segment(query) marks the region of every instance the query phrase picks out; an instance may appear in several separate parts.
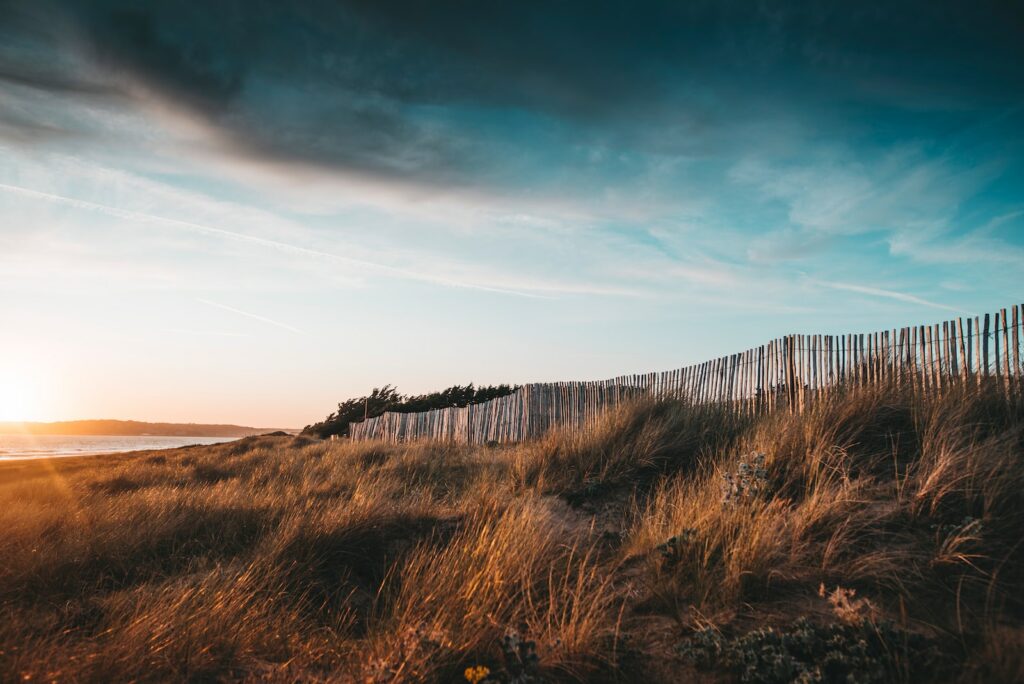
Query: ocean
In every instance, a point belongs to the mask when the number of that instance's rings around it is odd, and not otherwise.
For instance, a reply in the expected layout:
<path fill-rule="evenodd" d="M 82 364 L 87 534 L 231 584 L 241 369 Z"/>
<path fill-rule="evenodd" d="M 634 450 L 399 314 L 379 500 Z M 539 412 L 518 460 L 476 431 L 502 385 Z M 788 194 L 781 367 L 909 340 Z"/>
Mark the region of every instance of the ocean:
<path fill-rule="evenodd" d="M 197 444 L 204 445 L 231 441 L 239 438 L 233 437 L 141 436 L 99 436 L 0 434 L 0 460 L 26 458 L 36 458 L 56 456 L 77 456 L 124 452 L 140 450 L 165 449 Z"/>

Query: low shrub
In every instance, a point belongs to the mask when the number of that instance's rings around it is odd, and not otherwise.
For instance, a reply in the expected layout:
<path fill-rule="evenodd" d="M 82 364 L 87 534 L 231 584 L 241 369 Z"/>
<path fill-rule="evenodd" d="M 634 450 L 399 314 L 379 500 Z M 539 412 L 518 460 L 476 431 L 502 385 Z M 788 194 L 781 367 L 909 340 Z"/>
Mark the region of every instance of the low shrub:
<path fill-rule="evenodd" d="M 944 659 L 936 643 L 920 635 L 900 629 L 889 622 L 816 625 L 801 617 L 785 629 L 758 629 L 730 639 L 711 627 L 695 633 L 680 646 L 680 654 L 702 670 L 723 670 L 750 684 L 879 684 L 896 681 L 924 681 L 938 669 Z"/>

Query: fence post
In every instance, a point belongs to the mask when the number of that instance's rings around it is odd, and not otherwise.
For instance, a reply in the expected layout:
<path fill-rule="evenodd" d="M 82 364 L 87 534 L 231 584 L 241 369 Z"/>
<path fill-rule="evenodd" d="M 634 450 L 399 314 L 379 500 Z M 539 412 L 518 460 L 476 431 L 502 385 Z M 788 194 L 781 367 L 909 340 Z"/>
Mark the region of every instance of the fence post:
<path fill-rule="evenodd" d="M 905 369 L 904 365 L 906 344 L 905 334 L 906 328 L 901 328 L 895 342 L 896 346 L 894 360 L 894 365 L 895 377 L 901 384 L 904 379 Z"/>
<path fill-rule="evenodd" d="M 1021 379 L 1020 376 L 1021 372 L 1020 359 L 1020 339 L 1019 332 L 1020 326 L 1019 305 L 1014 305 L 1012 309 L 1013 338 L 1013 369 L 1015 382 L 1019 387 Z"/>
<path fill-rule="evenodd" d="M 1004 385 L 1005 390 L 1009 393 L 1011 386 L 1010 359 L 1009 339 L 1010 341 L 1008 325 L 1007 308 L 1001 309 L 1001 316 L 1003 327 L 1002 331 L 1003 343 L 1003 363 Z"/>
<path fill-rule="evenodd" d="M 984 326 L 982 336 L 983 351 L 982 355 L 983 373 L 985 377 L 989 377 L 989 344 L 990 322 L 990 316 L 987 312 L 984 316 Z"/>
<path fill-rule="evenodd" d="M 950 364 L 949 328 L 948 321 L 943 321 L 942 326 L 942 342 L 939 348 L 941 356 L 939 367 L 941 383 L 943 387 L 949 386 L 949 373 Z"/>
<path fill-rule="evenodd" d="M 866 339 L 866 381 L 868 385 L 872 386 L 876 383 L 877 379 L 876 356 L 877 358 L 877 339 L 875 333 L 868 333 Z"/>
<path fill-rule="evenodd" d="M 994 328 L 993 332 L 994 344 L 994 373 L 998 383 L 1001 379 L 1000 334 L 1000 323 L 1001 321 L 1000 312 L 996 312 L 994 315 Z"/>
<path fill-rule="evenodd" d="M 967 382 L 969 368 L 968 367 L 969 363 L 966 352 L 969 347 L 969 343 L 965 345 L 963 326 L 963 318 L 959 316 L 956 322 L 959 356 L 960 374 L 960 378 L 963 383 Z"/>
<path fill-rule="evenodd" d="M 792 365 L 793 389 L 793 401 L 795 406 L 798 411 L 802 409 L 802 391 L 801 393 L 802 378 L 801 359 L 800 352 L 802 344 L 800 335 L 792 335 L 790 345 Z"/>

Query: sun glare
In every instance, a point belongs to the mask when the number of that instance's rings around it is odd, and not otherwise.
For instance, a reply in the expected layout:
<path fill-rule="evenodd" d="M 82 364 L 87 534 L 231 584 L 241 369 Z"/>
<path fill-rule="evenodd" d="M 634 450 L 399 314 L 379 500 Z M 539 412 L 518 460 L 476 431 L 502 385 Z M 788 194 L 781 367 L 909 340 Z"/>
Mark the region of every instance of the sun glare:
<path fill-rule="evenodd" d="M 38 409 L 38 398 L 36 388 L 36 384 L 28 373 L 11 369 L 0 368 L 0 421 L 11 422 L 31 420 Z"/>

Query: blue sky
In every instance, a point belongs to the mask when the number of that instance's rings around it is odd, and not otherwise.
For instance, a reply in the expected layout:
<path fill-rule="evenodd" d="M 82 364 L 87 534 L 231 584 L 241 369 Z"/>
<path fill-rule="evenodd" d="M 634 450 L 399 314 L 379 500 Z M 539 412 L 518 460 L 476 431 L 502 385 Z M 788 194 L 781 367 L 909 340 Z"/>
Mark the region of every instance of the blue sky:
<path fill-rule="evenodd" d="M 590 379 L 679 366 L 753 346 L 783 333 L 865 331 L 977 313 L 1020 301 L 1024 247 L 1024 87 L 1021 11 L 998 4 L 889 3 L 876 5 L 737 3 L 500 5 L 486 11 L 474 3 L 220 3 L 111 3 L 0 3 L 0 375 L 8 382 L 7 418 L 40 420 L 103 417 L 300 426 L 324 416 L 337 401 L 389 382 L 414 393 L 455 384 Z"/>

